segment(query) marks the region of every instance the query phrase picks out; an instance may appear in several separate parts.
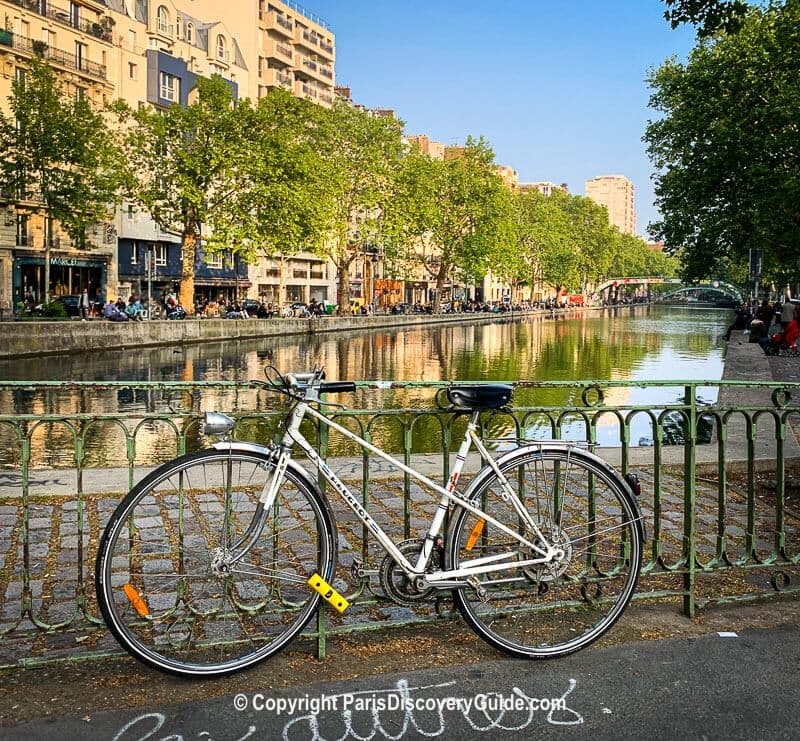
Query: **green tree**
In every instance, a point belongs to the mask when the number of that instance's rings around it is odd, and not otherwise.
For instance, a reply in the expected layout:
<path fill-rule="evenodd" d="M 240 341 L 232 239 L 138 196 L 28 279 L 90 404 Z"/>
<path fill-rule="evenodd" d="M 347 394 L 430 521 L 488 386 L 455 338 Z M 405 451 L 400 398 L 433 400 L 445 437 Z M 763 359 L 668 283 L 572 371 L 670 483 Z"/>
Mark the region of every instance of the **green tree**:
<path fill-rule="evenodd" d="M 698 28 L 698 38 L 704 38 L 710 36 L 721 30 L 730 33 L 736 32 L 740 26 L 743 18 L 750 6 L 742 0 L 663 0 L 668 8 L 664 15 L 674 29 L 686 22 Z"/>
<path fill-rule="evenodd" d="M 442 292 L 445 283 L 457 276 L 467 281 L 485 276 L 490 256 L 500 243 L 508 243 L 511 214 L 511 197 L 496 171 L 493 152 L 485 140 L 470 138 L 458 155 L 446 160 L 435 160 L 414 153 L 404 158 L 392 214 L 404 213 L 405 217 L 389 218 L 393 226 L 400 220 L 402 228 L 393 228 L 392 233 L 406 260 L 418 260 L 435 282 L 434 312 L 440 311 Z"/>
<path fill-rule="evenodd" d="M 324 121 L 323 108 L 308 101 L 297 98 L 282 90 L 276 90 L 252 107 L 241 103 L 236 115 L 241 116 L 246 137 L 240 144 L 244 157 L 239 159 L 236 173 L 231 177 L 239 183 L 234 192 L 229 192 L 225 204 L 216 210 L 213 232 L 203 240 L 205 252 L 231 251 L 247 262 L 256 262 L 260 256 L 281 257 L 302 250 L 321 251 L 327 233 L 331 212 L 319 149 L 319 130 Z"/>
<path fill-rule="evenodd" d="M 118 167 L 119 157 L 104 119 L 83 96 L 70 97 L 60 87 L 52 68 L 44 60 L 32 58 L 27 73 L 13 81 L 9 115 L 0 112 L 0 188 L 7 193 L 17 209 L 28 209 L 35 203 L 37 212 L 60 223 L 76 247 L 85 248 L 87 229 L 107 217 L 117 195 L 120 179 Z M 45 239 L 44 302 L 49 303 L 50 241 Z"/>
<path fill-rule="evenodd" d="M 121 123 L 122 141 L 127 169 L 128 195 L 147 210 L 162 230 L 180 234 L 182 253 L 180 300 L 187 312 L 193 312 L 195 271 L 198 258 L 198 240 L 208 238 L 213 250 L 218 244 L 213 236 L 218 228 L 225 236 L 230 236 L 231 225 L 239 221 L 241 226 L 236 235 L 241 241 L 250 233 L 252 224 L 249 211 L 241 209 L 245 193 L 253 187 L 248 173 L 252 160 L 248 127 L 252 122 L 252 112 L 247 102 L 236 106 L 230 86 L 218 75 L 210 79 L 198 78 L 195 101 L 186 107 L 176 104 L 165 110 L 141 109 L 133 110 L 121 102 L 115 105 Z"/>
<path fill-rule="evenodd" d="M 651 106 L 664 117 L 649 123 L 644 138 L 656 170 L 656 197 L 663 219 L 651 226 L 672 250 L 680 249 L 684 278 L 699 279 L 725 275 L 730 266 L 745 265 L 749 248 L 763 249 L 765 277 L 783 284 L 798 279 L 800 246 L 800 140 L 797 133 L 797 112 L 800 106 L 800 1 L 790 0 L 784 6 L 750 10 L 737 33 L 719 36 L 694 48 L 686 65 L 671 59 L 650 75 Z"/>
<path fill-rule="evenodd" d="M 384 239 L 386 214 L 394 194 L 396 178 L 403 149 L 401 121 L 374 115 L 339 98 L 330 109 L 319 108 L 319 122 L 316 132 L 320 175 L 324 184 L 323 192 L 319 193 L 321 215 L 324 221 L 327 237 L 321 250 L 335 265 L 338 275 L 338 313 L 345 315 L 350 313 L 350 269 L 355 260 L 379 248 Z"/>

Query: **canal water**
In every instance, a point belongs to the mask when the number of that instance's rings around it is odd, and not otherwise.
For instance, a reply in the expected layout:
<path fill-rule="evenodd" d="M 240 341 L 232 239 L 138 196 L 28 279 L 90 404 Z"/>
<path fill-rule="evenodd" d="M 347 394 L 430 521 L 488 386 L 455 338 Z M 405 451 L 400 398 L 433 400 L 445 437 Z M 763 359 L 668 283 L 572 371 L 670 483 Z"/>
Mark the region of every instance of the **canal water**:
<path fill-rule="evenodd" d="M 0 361 L 0 380 L 154 381 L 231 381 L 264 378 L 264 366 L 271 363 L 283 372 L 308 370 L 318 364 L 325 367 L 330 380 L 482 381 L 553 380 L 715 380 L 721 378 L 724 354 L 723 334 L 732 317 L 731 311 L 654 305 L 608 309 L 549 318 L 540 316 L 504 317 L 494 322 L 453 324 L 430 327 L 271 338 L 160 348 L 132 348 L 121 351 Z M 280 408 L 280 400 L 264 401 L 265 394 L 247 390 L 232 396 L 223 392 L 188 396 L 117 389 L 94 393 L 65 389 L 42 398 L 30 391 L 0 392 L 0 413 L 149 413 L 186 408 L 194 412 L 211 408 L 242 413 L 251 409 Z M 430 408 L 433 394 L 428 388 L 362 392 L 346 403 L 363 408 Z M 678 389 L 626 388 L 624 403 L 659 405 L 677 401 Z M 562 404 L 570 400 L 566 390 L 527 389 L 516 392 L 516 405 Z M 618 444 L 619 431 L 598 429 L 600 444 Z M 633 441 L 646 444 L 650 430 L 633 429 Z M 549 430 L 532 427 L 526 437 L 547 436 Z M 422 435 L 416 449 L 428 448 Z M 713 401 L 714 390 L 708 389 L 706 401 Z"/>

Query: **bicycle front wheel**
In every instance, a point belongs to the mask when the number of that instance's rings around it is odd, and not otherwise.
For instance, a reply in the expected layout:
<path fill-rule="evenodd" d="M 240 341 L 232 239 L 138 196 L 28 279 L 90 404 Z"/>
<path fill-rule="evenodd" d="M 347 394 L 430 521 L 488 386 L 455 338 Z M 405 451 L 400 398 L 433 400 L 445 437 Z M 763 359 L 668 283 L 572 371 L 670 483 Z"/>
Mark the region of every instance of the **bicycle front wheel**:
<path fill-rule="evenodd" d="M 477 576 L 480 588 L 465 587 L 454 591 L 455 604 L 476 633 L 493 646 L 518 657 L 539 658 L 562 656 L 581 649 L 604 634 L 618 619 L 634 592 L 642 558 L 642 532 L 638 507 L 626 483 L 601 459 L 569 446 L 531 446 L 516 451 L 499 464 L 511 491 L 536 523 L 545 541 L 562 550 L 564 556 L 548 564 L 517 567 L 513 563 L 536 558 L 538 553 L 480 517 L 462 508 L 453 519 L 448 536 L 447 553 L 450 569 L 462 568 L 481 558 L 507 553 L 509 567 Z M 466 493 L 474 504 L 515 532 L 523 535 L 536 546 L 543 542 L 523 524 L 498 476 L 487 467 L 479 475 Z"/>
<path fill-rule="evenodd" d="M 95 572 L 97 596 L 103 617 L 120 644 L 137 659 L 164 672 L 185 676 L 218 676 L 244 669 L 278 652 L 304 628 L 318 604 L 319 596 L 306 582 L 314 572 L 330 580 L 335 556 L 335 528 L 326 503 L 299 470 L 290 465 L 272 508 L 266 512 L 258 498 L 275 469 L 272 457 L 258 452 L 205 450 L 173 460 L 148 475 L 124 498 L 112 516 L 101 539 Z"/>

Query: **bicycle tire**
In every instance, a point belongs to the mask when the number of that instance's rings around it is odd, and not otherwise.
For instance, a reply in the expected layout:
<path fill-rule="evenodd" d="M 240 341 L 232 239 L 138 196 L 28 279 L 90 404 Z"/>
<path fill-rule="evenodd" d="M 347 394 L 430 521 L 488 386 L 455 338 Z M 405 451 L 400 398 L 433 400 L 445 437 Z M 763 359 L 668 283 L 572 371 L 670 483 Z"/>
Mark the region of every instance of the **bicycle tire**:
<path fill-rule="evenodd" d="M 319 604 L 319 595 L 306 582 L 314 572 L 331 580 L 336 556 L 336 529 L 327 502 L 301 468 L 291 463 L 269 513 L 257 499 L 274 468 L 274 459 L 264 452 L 209 449 L 177 458 L 153 471 L 131 490 L 114 511 L 101 538 L 95 569 L 96 592 L 102 615 L 112 634 L 131 655 L 150 666 L 167 673 L 189 677 L 223 676 L 244 669 L 277 653 L 304 629 Z M 226 554 L 241 546 L 252 529 L 263 525 L 262 533 L 240 562 L 225 564 Z"/>
<path fill-rule="evenodd" d="M 511 655 L 528 658 L 549 658 L 563 656 L 585 647 L 608 631 L 620 616 L 633 595 L 641 566 L 643 530 L 637 501 L 624 480 L 600 458 L 573 447 L 533 445 L 512 452 L 497 461 L 500 469 L 545 536 L 564 550 L 565 558 L 546 566 L 508 569 L 478 576 L 486 601 L 471 586 L 453 590 L 455 604 L 471 628 L 488 643 Z M 452 519 L 447 539 L 446 556 L 447 568 L 457 569 L 469 560 L 519 548 L 519 542 L 495 526 L 477 524 L 480 518 L 461 507 Z M 480 472 L 465 493 L 465 498 L 516 532 L 524 531 L 519 516 L 500 495 L 500 480 L 488 466 Z M 532 557 L 519 549 L 517 560 Z"/>

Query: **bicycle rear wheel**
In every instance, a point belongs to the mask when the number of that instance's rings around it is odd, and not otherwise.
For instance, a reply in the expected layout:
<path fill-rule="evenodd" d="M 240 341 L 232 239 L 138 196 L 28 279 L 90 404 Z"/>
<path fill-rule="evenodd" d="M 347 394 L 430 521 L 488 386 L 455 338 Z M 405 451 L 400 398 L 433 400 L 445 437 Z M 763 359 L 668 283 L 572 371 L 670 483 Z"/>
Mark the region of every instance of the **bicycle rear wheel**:
<path fill-rule="evenodd" d="M 514 452 L 500 462 L 500 468 L 512 489 L 549 542 L 564 551 L 564 558 L 546 565 L 509 568 L 478 576 L 484 594 L 468 586 L 454 591 L 454 601 L 473 630 L 493 646 L 513 655 L 531 658 L 560 657 L 580 649 L 603 635 L 618 619 L 633 594 L 639 573 L 642 553 L 642 532 L 638 506 L 625 482 L 603 460 L 577 449 L 566 446 L 529 446 Z M 447 540 L 448 568 L 459 568 L 476 559 L 503 553 L 516 553 L 515 561 L 538 557 L 533 551 L 526 553 L 517 540 L 462 508 L 453 519 Z M 466 493 L 474 504 L 506 526 L 536 543 L 536 535 L 526 530 L 511 503 L 504 500 L 499 477 L 488 468 L 481 472 Z"/>
<path fill-rule="evenodd" d="M 148 475 L 124 498 L 111 517 L 100 542 L 95 574 L 97 595 L 103 617 L 120 644 L 137 659 L 164 672 L 185 676 L 218 676 L 244 669 L 278 652 L 305 627 L 318 605 L 319 596 L 306 582 L 314 572 L 330 580 L 335 558 L 335 528 L 326 503 L 298 469 L 290 465 L 272 508 L 267 512 L 258 499 L 274 468 L 272 457 L 258 452 L 205 450 L 173 460 Z M 260 527 L 260 535 L 250 550 L 237 560 L 242 545 Z"/>

